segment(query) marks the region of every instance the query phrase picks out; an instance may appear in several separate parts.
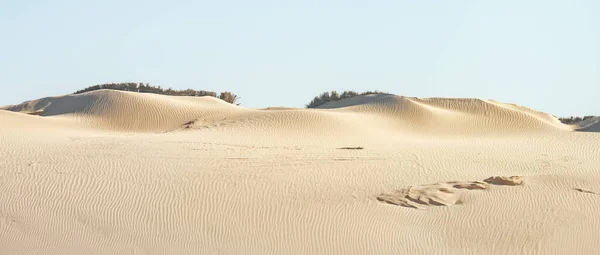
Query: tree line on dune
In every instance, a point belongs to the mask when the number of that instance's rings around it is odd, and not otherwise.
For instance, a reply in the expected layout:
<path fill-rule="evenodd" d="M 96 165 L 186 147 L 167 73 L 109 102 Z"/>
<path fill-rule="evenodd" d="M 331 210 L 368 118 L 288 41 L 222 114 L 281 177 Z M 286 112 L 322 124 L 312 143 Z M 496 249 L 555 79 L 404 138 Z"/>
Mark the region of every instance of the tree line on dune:
<path fill-rule="evenodd" d="M 161 88 L 161 86 L 154 86 L 147 83 L 124 82 L 126 83 L 112 83 L 96 85 L 77 91 L 73 94 L 79 94 L 92 91 L 104 89 L 117 90 L 144 93 L 151 93 L 175 96 L 194 96 L 198 97 L 203 96 L 210 96 L 215 97 L 232 104 L 236 103 L 241 98 L 237 95 L 227 91 L 218 94 L 212 91 L 188 89 L 184 90 L 175 90 L 171 88 L 165 89 Z M 387 94 L 379 91 L 368 91 L 360 93 L 353 91 L 343 91 L 341 94 L 336 91 L 332 91 L 330 92 L 324 92 L 312 99 L 309 103 L 304 106 L 307 108 L 315 108 L 323 105 L 329 102 L 336 101 L 356 96 L 374 94 Z M 596 116 L 572 117 L 558 118 L 563 124 L 571 125 L 576 124 L 594 117 Z"/>
<path fill-rule="evenodd" d="M 310 103 L 306 105 L 306 108 L 315 108 L 320 106 L 326 103 L 352 97 L 361 95 L 378 94 L 386 94 L 385 92 L 375 91 L 367 91 L 362 93 L 358 93 L 353 91 L 345 91 L 341 94 L 335 91 L 325 92 L 314 98 Z M 563 124 L 572 125 L 577 124 L 583 121 L 596 117 L 592 115 L 581 117 L 575 117 L 573 116 L 565 118 L 558 118 Z"/>
<path fill-rule="evenodd" d="M 175 90 L 171 88 L 165 89 L 160 86 L 154 86 L 147 83 L 123 82 L 125 83 L 110 83 L 91 86 L 81 90 L 76 91 L 74 94 L 79 94 L 92 91 L 104 89 L 126 91 L 142 93 L 150 93 L 174 96 L 194 96 L 198 97 L 205 96 L 212 96 L 233 104 L 241 98 L 237 95 L 227 91 L 218 94 L 212 91 L 188 89 L 184 90 Z M 376 94 L 386 94 L 378 91 L 369 91 L 360 93 L 353 91 L 345 91 L 339 94 L 336 90 L 329 92 L 325 92 L 315 97 L 311 102 L 306 105 L 306 108 L 315 108 L 329 102 L 335 101 L 361 95 Z"/>
<path fill-rule="evenodd" d="M 143 83 L 127 82 L 125 83 L 114 83 L 102 84 L 91 86 L 81 90 L 76 91 L 74 94 L 79 94 L 92 91 L 104 89 L 126 91 L 142 93 L 150 93 L 174 96 L 194 96 L 198 97 L 203 96 L 210 96 L 215 97 L 232 104 L 236 103 L 240 98 L 240 97 L 230 92 L 226 91 L 219 94 L 215 92 L 211 91 L 189 89 L 183 90 L 175 90 L 171 88 L 165 89 L 161 88 L 161 86 L 154 86 L 147 83 L 145 84 Z"/>
<path fill-rule="evenodd" d="M 596 116 L 591 116 L 578 117 L 570 116 L 572 117 L 564 118 L 557 118 L 564 124 L 571 125 L 580 123 L 581 122 L 592 118 Z"/>
<path fill-rule="evenodd" d="M 306 105 L 306 108 L 315 108 L 325 104 L 329 102 L 336 101 L 361 95 L 378 94 L 386 94 L 386 93 L 378 91 L 368 91 L 360 93 L 358 93 L 354 91 L 345 91 L 341 93 L 341 94 L 336 91 L 333 91 L 329 92 L 324 92 L 318 96 L 314 97 L 312 101 Z"/>

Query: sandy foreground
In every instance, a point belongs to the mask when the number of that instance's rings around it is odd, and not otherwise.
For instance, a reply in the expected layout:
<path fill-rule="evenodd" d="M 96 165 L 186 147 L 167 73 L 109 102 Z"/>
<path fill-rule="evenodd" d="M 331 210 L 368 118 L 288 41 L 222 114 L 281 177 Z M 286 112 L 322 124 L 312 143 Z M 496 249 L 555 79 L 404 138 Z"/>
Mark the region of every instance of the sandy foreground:
<path fill-rule="evenodd" d="M 600 242 L 600 123 L 591 123 L 579 132 L 548 115 L 519 106 L 478 99 L 409 98 L 390 95 L 362 96 L 327 104 L 321 109 L 247 109 L 209 97 L 195 98 L 101 90 L 83 94 L 34 100 L 0 110 L 0 254 L 457 254 L 472 253 L 495 254 L 537 253 L 542 254 L 598 254 Z M 483 181 L 492 176 L 512 177 L 521 185 Z"/>

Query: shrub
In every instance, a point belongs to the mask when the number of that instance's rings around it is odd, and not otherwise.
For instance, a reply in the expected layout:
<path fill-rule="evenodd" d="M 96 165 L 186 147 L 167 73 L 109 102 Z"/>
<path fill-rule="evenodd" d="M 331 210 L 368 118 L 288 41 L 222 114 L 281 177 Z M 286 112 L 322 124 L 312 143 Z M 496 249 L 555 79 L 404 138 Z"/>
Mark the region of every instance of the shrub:
<path fill-rule="evenodd" d="M 315 97 L 310 103 L 306 105 L 306 108 L 315 108 L 332 101 L 337 101 L 343 99 L 350 98 L 356 96 L 362 95 L 377 94 L 386 94 L 386 93 L 378 91 L 369 91 L 361 93 L 359 93 L 352 91 L 344 91 L 341 95 L 336 91 L 332 91 L 330 92 L 325 92 L 320 95 Z"/>
<path fill-rule="evenodd" d="M 592 118 L 596 116 L 584 116 L 583 118 L 581 117 L 574 117 L 572 116 L 568 118 L 557 118 L 564 124 L 571 125 L 576 124 L 582 121 Z"/>
<path fill-rule="evenodd" d="M 222 92 L 219 96 L 220 99 L 222 100 L 230 103 L 233 104 L 238 100 L 239 100 L 240 97 L 230 92 L 224 91 L 226 92 Z"/>
<path fill-rule="evenodd" d="M 219 95 L 215 92 L 202 90 L 195 90 L 191 89 L 181 90 L 173 90 L 172 88 L 164 89 L 159 86 L 153 86 L 147 83 L 146 84 L 142 83 L 127 82 L 123 83 L 112 83 L 96 85 L 77 91 L 73 94 L 79 94 L 92 91 L 104 89 L 127 91 L 142 93 L 151 93 L 175 96 L 210 96 L 219 98 L 225 101 L 234 104 L 240 97 L 232 93 L 227 91 L 223 92 Z"/>

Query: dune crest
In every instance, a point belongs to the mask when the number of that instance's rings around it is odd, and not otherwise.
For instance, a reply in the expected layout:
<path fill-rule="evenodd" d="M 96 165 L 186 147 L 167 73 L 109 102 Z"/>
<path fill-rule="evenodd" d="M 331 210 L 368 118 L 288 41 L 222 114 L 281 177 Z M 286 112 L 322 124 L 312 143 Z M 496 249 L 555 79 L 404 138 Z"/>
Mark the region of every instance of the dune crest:
<path fill-rule="evenodd" d="M 58 117 L 75 119 L 84 125 L 108 130 L 145 131 L 163 131 L 179 127 L 184 123 L 193 119 L 203 117 L 216 118 L 220 116 L 237 110 L 243 112 L 233 105 L 216 98 L 208 96 L 204 97 L 187 97 L 169 96 L 147 93 L 140 93 L 112 90 L 98 90 L 80 94 L 44 98 L 25 102 L 21 104 L 6 107 L 6 110 L 39 115 L 46 117 Z"/>
<path fill-rule="evenodd" d="M 571 129 L 550 115 L 519 106 L 476 99 L 448 99 L 440 98 L 418 99 L 385 94 L 359 96 L 328 103 L 316 109 L 273 108 L 260 110 L 235 106 L 213 97 L 182 97 L 109 90 L 99 90 L 81 94 L 46 98 L 6 107 L 7 110 L 50 117 L 72 118 L 87 126 L 103 129 L 142 132 L 170 131 L 182 128 L 189 129 L 234 126 L 241 126 L 252 129 L 257 128 L 292 128 L 306 132 L 323 127 L 330 127 L 342 130 L 375 128 L 392 132 L 434 134 L 438 135 L 510 132 L 534 132 L 542 130 L 566 131 Z M 360 120 L 366 114 L 371 120 L 367 122 Z"/>
<path fill-rule="evenodd" d="M 510 104 L 505 104 L 490 100 L 451 98 L 427 98 L 423 99 L 399 96 L 387 94 L 388 95 L 368 95 L 331 102 L 319 107 L 323 109 L 336 109 L 349 111 L 373 113 L 396 118 L 398 122 L 415 130 L 434 132 L 445 132 L 454 133 L 467 132 L 471 134 L 475 132 L 496 132 L 500 131 L 515 132 L 522 132 L 548 130 L 573 130 L 548 113 L 539 112 L 525 107 Z"/>

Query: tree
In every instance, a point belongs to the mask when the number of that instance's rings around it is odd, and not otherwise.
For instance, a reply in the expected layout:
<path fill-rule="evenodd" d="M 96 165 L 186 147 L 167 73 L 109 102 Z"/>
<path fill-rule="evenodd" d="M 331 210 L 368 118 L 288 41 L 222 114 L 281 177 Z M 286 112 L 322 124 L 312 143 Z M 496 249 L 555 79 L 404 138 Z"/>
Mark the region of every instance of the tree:
<path fill-rule="evenodd" d="M 230 92 L 224 91 L 226 92 L 222 92 L 219 96 L 220 99 L 229 103 L 233 104 L 237 102 L 237 101 L 241 98 L 236 95 Z"/>

